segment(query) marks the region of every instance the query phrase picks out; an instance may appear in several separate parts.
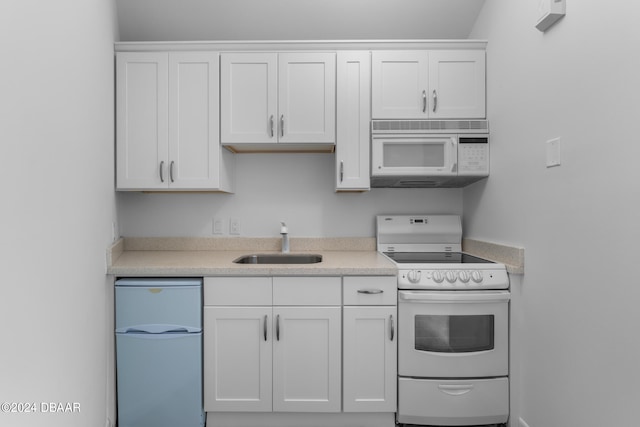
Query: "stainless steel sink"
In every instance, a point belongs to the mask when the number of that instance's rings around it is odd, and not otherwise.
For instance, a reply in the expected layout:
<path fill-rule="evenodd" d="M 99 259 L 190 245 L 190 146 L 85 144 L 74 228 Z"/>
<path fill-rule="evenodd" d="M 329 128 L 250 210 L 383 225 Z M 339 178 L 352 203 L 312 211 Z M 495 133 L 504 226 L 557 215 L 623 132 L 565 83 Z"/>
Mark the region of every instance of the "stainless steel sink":
<path fill-rule="evenodd" d="M 252 254 L 250 255 L 246 255 L 238 258 L 233 261 L 234 263 L 247 264 L 312 264 L 322 262 L 322 255 L 316 254 Z"/>

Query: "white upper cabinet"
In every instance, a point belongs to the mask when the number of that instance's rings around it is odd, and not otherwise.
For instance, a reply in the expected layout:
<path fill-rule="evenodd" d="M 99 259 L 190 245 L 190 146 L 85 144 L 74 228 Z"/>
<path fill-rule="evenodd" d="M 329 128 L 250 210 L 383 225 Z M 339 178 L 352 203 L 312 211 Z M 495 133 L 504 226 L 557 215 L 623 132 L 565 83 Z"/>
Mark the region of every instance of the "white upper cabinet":
<path fill-rule="evenodd" d="M 233 159 L 231 154 L 221 150 L 219 142 L 219 55 L 215 52 L 122 52 L 117 54 L 117 185 L 118 190 L 210 190 L 231 191 Z"/>
<path fill-rule="evenodd" d="M 116 58 L 117 86 L 116 92 L 117 109 L 117 189 L 159 189 L 166 188 L 168 184 L 166 173 L 168 161 L 168 55 L 164 53 L 118 53 Z"/>
<path fill-rule="evenodd" d="M 430 51 L 374 51 L 372 55 L 372 118 L 377 119 L 461 119 L 484 118 L 486 114 L 485 50 L 432 50 Z"/>
<path fill-rule="evenodd" d="M 370 189 L 370 128 L 371 110 L 370 105 L 371 65 L 371 54 L 367 51 L 343 51 L 337 53 L 337 125 L 336 148 L 336 191 L 365 191 Z"/>
<path fill-rule="evenodd" d="M 288 52 L 284 53 L 222 53 L 221 58 L 221 142 L 242 152 L 244 146 L 259 144 L 335 144 L 335 53 L 306 53 Z"/>
<path fill-rule="evenodd" d="M 276 124 L 278 107 L 277 96 L 277 55 L 270 53 L 222 53 L 221 58 L 221 143 L 272 143 L 276 137 Z"/>

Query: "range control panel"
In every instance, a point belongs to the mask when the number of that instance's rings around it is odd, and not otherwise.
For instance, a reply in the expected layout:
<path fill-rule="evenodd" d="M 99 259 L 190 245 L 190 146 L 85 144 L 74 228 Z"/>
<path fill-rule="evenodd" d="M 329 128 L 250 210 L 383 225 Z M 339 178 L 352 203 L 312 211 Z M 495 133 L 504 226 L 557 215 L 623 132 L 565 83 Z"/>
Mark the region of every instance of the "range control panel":
<path fill-rule="evenodd" d="M 509 280 L 506 270 L 502 269 L 455 269 L 421 269 L 399 270 L 398 275 L 398 289 L 415 289 L 462 290 L 485 289 L 509 289 Z"/>

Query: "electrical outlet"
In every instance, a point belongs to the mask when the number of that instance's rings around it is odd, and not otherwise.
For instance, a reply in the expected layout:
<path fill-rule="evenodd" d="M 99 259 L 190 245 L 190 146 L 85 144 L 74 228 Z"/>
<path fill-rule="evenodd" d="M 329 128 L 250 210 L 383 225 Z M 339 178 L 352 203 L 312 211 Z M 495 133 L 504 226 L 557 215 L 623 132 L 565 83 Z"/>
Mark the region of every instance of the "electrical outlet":
<path fill-rule="evenodd" d="M 236 218 L 232 218 L 230 219 L 229 228 L 229 234 L 234 235 L 240 235 L 240 223 L 238 219 Z"/>
<path fill-rule="evenodd" d="M 223 233 L 223 220 L 219 218 L 213 218 L 213 225 L 212 230 L 213 234 L 218 235 L 224 234 Z"/>
<path fill-rule="evenodd" d="M 521 418 L 519 418 L 519 427 L 529 427 L 529 425 Z"/>

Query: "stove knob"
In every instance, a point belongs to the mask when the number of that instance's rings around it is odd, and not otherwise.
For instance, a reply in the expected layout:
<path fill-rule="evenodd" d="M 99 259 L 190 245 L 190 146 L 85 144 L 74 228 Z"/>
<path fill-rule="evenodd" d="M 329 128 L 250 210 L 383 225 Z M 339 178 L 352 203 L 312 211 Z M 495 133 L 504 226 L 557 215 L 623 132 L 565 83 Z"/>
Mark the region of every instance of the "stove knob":
<path fill-rule="evenodd" d="M 470 276 L 468 272 L 466 271 L 461 271 L 458 273 L 458 277 L 461 282 L 465 283 L 469 282 L 470 278 Z"/>
<path fill-rule="evenodd" d="M 483 279 L 483 277 L 482 272 L 478 271 L 473 271 L 471 275 L 472 280 L 477 283 L 480 283 Z"/>
<path fill-rule="evenodd" d="M 442 273 L 439 271 L 434 271 L 432 275 L 432 277 L 433 281 L 437 283 L 441 283 L 444 281 L 444 277 Z"/>
<path fill-rule="evenodd" d="M 407 277 L 410 283 L 414 283 L 414 284 L 419 282 L 421 277 L 421 271 L 416 270 L 412 270 L 408 272 Z"/>
<path fill-rule="evenodd" d="M 446 274 L 446 278 L 449 283 L 453 283 L 456 281 L 457 277 L 455 271 L 447 271 Z"/>

